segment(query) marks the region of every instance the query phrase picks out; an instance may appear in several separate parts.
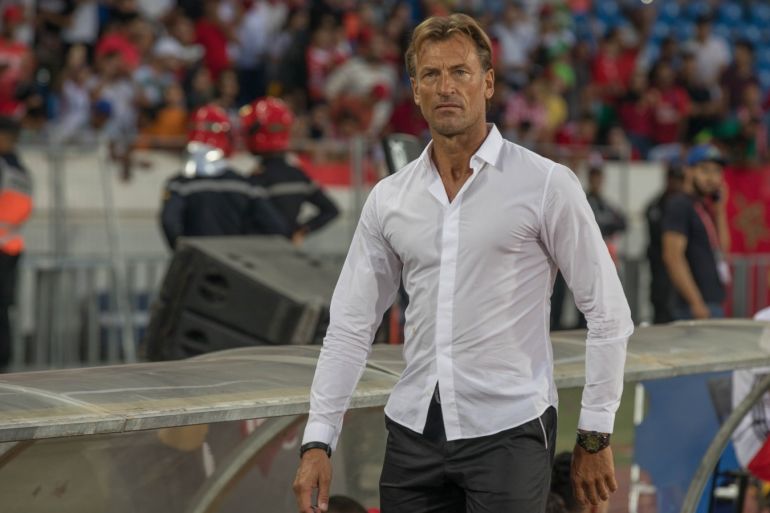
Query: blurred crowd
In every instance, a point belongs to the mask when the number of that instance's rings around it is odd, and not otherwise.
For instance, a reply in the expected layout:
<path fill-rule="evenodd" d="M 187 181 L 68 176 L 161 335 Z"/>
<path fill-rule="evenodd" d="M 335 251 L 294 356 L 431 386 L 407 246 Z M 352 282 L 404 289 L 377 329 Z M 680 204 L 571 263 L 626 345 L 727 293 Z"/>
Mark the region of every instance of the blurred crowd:
<path fill-rule="evenodd" d="M 761 2 L 672 0 L 647 4 L 632 0 L 51 0 L 7 0 L 0 3 L 0 113 L 18 116 L 29 130 L 46 129 L 54 141 L 88 140 L 101 135 L 109 139 L 115 157 L 125 156 L 131 147 L 178 147 L 183 143 L 191 111 L 212 101 L 226 109 L 237 123 L 237 108 L 265 94 L 282 97 L 297 114 L 295 139 L 346 139 L 357 133 L 375 137 L 391 131 L 425 136 L 426 126 L 414 104 L 402 59 L 413 27 L 427 16 L 464 10 L 478 18 L 493 39 L 497 84 L 489 116 L 511 140 L 534 147 L 571 147 L 606 146 L 611 157 L 667 160 L 683 152 L 682 145 L 709 140 L 724 144 L 738 160 L 754 162 L 767 158 L 767 89 L 770 85 L 769 6 Z"/>

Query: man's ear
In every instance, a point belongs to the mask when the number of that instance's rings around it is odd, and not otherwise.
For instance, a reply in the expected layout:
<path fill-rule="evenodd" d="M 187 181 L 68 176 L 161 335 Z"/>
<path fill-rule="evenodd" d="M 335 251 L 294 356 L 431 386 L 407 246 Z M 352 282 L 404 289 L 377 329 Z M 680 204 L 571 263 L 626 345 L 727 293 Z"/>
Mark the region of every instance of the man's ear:
<path fill-rule="evenodd" d="M 413 99 L 416 105 L 420 106 L 419 94 L 418 96 L 417 85 L 417 80 L 414 78 L 410 78 L 410 82 L 412 90 L 413 95 Z"/>
<path fill-rule="evenodd" d="M 494 94 L 495 77 L 494 73 L 494 69 L 490 68 L 485 74 L 484 81 L 485 93 L 485 97 L 487 101 L 491 100 L 491 99 Z"/>

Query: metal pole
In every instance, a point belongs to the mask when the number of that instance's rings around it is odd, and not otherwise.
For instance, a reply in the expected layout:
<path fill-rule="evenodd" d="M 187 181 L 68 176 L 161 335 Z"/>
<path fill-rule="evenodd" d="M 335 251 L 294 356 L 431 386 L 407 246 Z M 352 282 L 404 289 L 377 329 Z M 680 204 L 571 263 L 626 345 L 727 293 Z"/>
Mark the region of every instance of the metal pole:
<path fill-rule="evenodd" d="M 283 431 L 303 417 L 297 416 L 288 416 L 269 419 L 231 451 L 227 459 L 220 464 L 217 469 L 202 486 L 191 500 L 187 509 L 187 513 L 210 513 L 214 511 L 223 493 L 239 479 L 261 449 L 274 440 Z"/>
<path fill-rule="evenodd" d="M 49 172 L 50 206 L 49 215 L 50 223 L 49 238 L 53 255 L 58 260 L 67 254 L 66 233 L 66 182 L 64 173 L 63 158 L 63 152 L 61 146 L 54 144 L 48 148 Z"/>
<path fill-rule="evenodd" d="M 770 375 L 766 375 L 759 383 L 754 386 L 750 392 L 730 414 L 719 429 L 706 452 L 693 478 L 682 506 L 681 513 L 695 513 L 706 484 L 737 426 L 744 417 L 770 388 Z"/>
<path fill-rule="evenodd" d="M 105 213 L 105 219 L 109 253 L 110 257 L 110 272 L 112 284 L 111 290 L 118 315 L 121 320 L 121 339 L 124 361 L 129 363 L 137 361 L 131 300 L 130 293 L 125 280 L 125 260 L 119 244 L 119 231 L 112 188 L 111 174 L 107 162 L 106 153 L 107 149 L 106 142 L 101 141 L 98 147 L 99 173 L 103 190 Z"/>

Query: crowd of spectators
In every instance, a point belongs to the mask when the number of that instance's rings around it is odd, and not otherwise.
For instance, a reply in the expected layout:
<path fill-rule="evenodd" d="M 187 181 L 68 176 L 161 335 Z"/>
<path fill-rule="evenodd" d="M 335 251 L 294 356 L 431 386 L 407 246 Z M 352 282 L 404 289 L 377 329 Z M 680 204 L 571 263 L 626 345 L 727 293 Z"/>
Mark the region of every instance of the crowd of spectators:
<path fill-rule="evenodd" d="M 403 58 L 412 28 L 425 16 L 462 10 L 476 16 L 493 39 L 497 84 L 488 115 L 509 138 L 524 145 L 582 148 L 599 145 L 609 148 L 610 157 L 667 160 L 684 150 L 681 146 L 710 139 L 722 143 L 743 160 L 756 161 L 767 157 L 767 89 L 770 85 L 770 5 L 742 0 L 642 2 L 633 0 L 140 0 L 6 0 L 0 3 L 0 113 L 18 116 L 29 130 L 45 129 L 53 140 L 63 142 L 105 135 L 118 159 L 134 147 L 179 147 L 185 138 L 188 114 L 203 104 L 215 101 L 231 113 L 235 124 L 239 107 L 265 93 L 282 97 L 296 110 L 296 139 L 346 139 L 357 133 L 374 137 L 393 131 L 425 136 L 426 126 L 413 102 Z"/>

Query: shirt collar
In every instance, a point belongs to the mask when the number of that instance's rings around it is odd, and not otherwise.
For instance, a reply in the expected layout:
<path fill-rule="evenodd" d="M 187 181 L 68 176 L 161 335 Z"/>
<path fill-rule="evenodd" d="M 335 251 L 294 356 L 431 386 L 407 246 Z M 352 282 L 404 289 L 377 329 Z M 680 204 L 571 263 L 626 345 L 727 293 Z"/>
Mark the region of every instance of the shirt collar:
<path fill-rule="evenodd" d="M 491 165 L 496 167 L 503 145 L 503 138 L 495 124 L 491 123 L 488 124 L 489 132 L 487 137 L 474 155 L 471 160 L 477 158 Z"/>
<path fill-rule="evenodd" d="M 489 132 L 483 143 L 471 158 L 470 166 L 476 170 L 482 167 L 474 165 L 474 162 L 480 160 L 497 168 L 497 164 L 503 145 L 503 138 L 495 124 L 488 123 Z M 431 159 L 431 154 L 433 141 L 431 140 L 421 154 L 419 160 L 422 165 L 423 169 L 431 170 L 433 166 Z"/>

